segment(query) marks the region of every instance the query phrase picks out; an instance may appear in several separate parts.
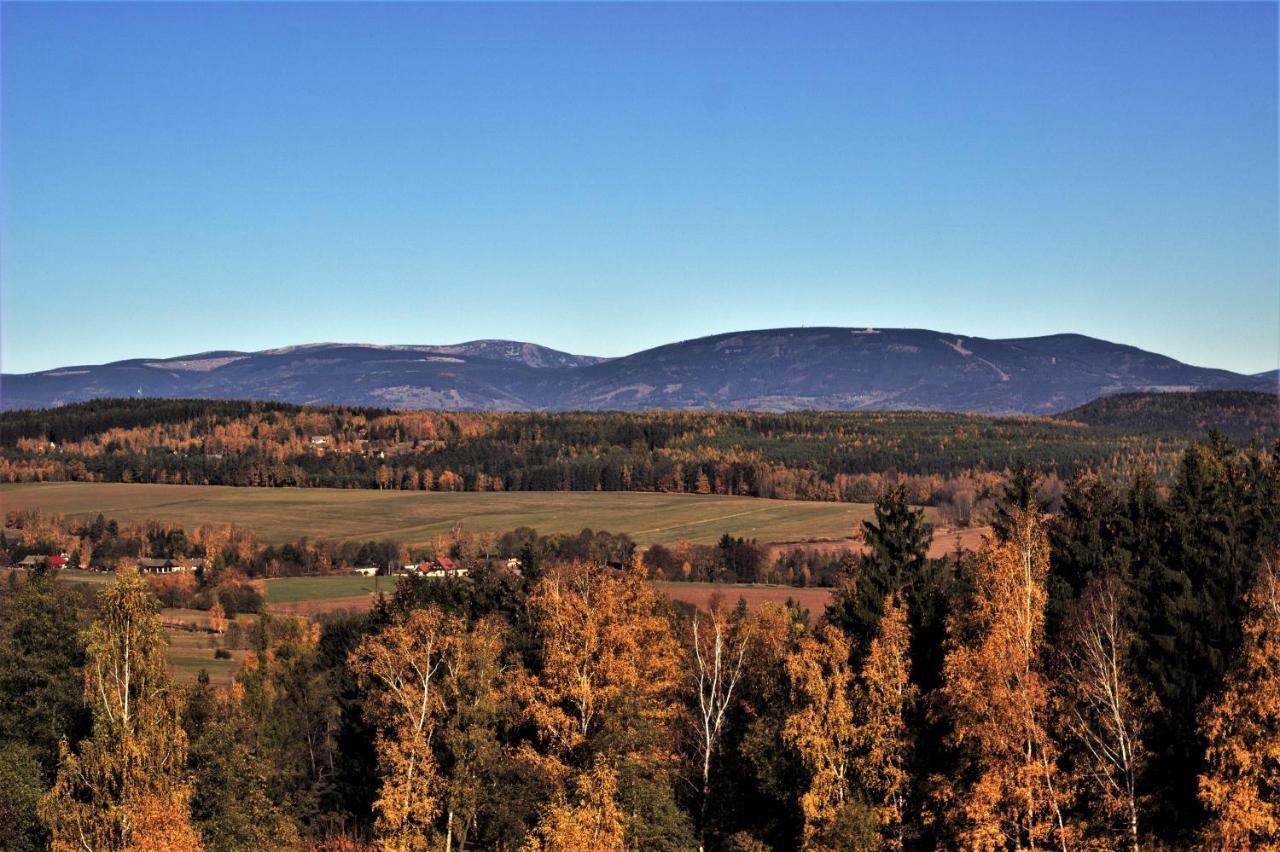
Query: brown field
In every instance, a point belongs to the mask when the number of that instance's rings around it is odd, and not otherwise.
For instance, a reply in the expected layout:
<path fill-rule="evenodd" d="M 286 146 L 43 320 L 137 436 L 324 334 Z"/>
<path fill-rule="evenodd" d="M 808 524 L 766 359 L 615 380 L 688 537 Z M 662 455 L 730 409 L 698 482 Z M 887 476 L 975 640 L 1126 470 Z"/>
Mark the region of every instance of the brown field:
<path fill-rule="evenodd" d="M 977 550 L 981 544 L 982 537 L 991 530 L 986 526 L 960 529 L 944 527 L 935 530 L 928 552 L 929 558 L 941 558 L 954 552 L 958 547 L 962 550 Z M 812 541 L 774 542 L 768 549 L 770 559 L 775 559 L 781 554 L 797 548 L 825 553 L 845 550 L 849 550 L 860 553 L 865 549 L 860 540 L 850 537 L 844 538 Z"/>
<path fill-rule="evenodd" d="M 766 602 L 783 603 L 790 599 L 815 616 L 820 615 L 829 603 L 832 593 L 832 589 L 813 587 L 799 588 L 787 586 L 695 582 L 655 581 L 655 585 L 674 600 L 691 604 L 705 610 L 710 608 L 712 597 L 720 595 L 725 605 L 734 606 L 740 598 L 745 599 L 748 608 L 757 607 Z"/>

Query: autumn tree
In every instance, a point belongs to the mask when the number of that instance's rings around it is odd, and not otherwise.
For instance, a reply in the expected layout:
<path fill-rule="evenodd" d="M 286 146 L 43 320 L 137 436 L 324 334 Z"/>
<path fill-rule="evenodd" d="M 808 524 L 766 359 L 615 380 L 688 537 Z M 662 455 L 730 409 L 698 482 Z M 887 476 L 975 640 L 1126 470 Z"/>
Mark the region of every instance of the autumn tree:
<path fill-rule="evenodd" d="M 492 616 L 476 622 L 471 629 L 444 650 L 440 680 L 441 720 L 435 748 L 440 768 L 445 780 L 442 805 L 445 819 L 445 850 L 453 850 L 455 838 L 463 849 L 477 830 L 482 810 L 507 791 L 497 789 L 499 774 L 507 768 L 507 753 L 499 737 L 500 731 L 515 715 L 513 679 L 520 677 L 503 663 L 506 647 L 499 621 Z"/>
<path fill-rule="evenodd" d="M 266 755 L 271 769 L 269 787 L 273 800 L 283 802 L 290 816 L 304 829 L 316 828 L 323 819 L 335 772 L 337 749 L 334 741 L 338 712 L 332 681 L 319 652 L 320 626 L 297 618 L 275 618 L 263 614 L 253 629 L 253 651 L 245 656 L 235 680 L 244 688 L 244 702 L 248 715 L 257 721 L 257 748 Z"/>
<path fill-rule="evenodd" d="M 908 761 L 911 744 L 910 715 L 918 694 L 910 675 L 910 634 L 906 608 L 899 595 L 890 595 L 885 598 L 879 629 L 871 644 L 862 670 L 857 696 L 854 742 L 858 751 L 855 765 L 862 788 L 871 800 L 882 837 L 883 848 L 902 849 L 910 779 Z"/>
<path fill-rule="evenodd" d="M 951 805 L 957 844 L 971 849 L 996 849 L 1040 845 L 1051 841 L 1065 849 L 1068 842 L 1062 810 L 1063 793 L 1056 748 L 1047 729 L 1049 690 L 1041 665 L 1048 557 L 1046 540 L 1037 509 L 1008 508 L 1004 536 L 987 538 L 976 563 L 971 600 L 965 603 L 949 623 L 950 646 L 944 664 L 944 699 L 953 726 L 952 743 L 961 753 L 962 774 L 941 792 Z"/>
<path fill-rule="evenodd" d="M 440 684 L 448 657 L 454 654 L 466 633 L 466 622 L 431 606 L 414 610 L 379 633 L 368 637 L 351 656 L 350 663 L 362 688 L 368 691 L 366 714 L 377 727 L 377 751 L 382 784 L 375 806 L 378 832 L 387 847 L 401 850 L 426 849 L 442 804 L 444 785 L 432 747 L 445 709 Z"/>
<path fill-rule="evenodd" d="M 574 782 L 575 795 L 553 804 L 546 809 L 530 840 L 529 848 L 535 852 L 542 850 L 549 852 L 613 852 L 626 848 L 624 816 L 618 802 L 618 784 L 617 773 L 601 760 L 590 770 L 579 775 Z"/>
<path fill-rule="evenodd" d="M 1207 743 L 1205 772 L 1199 779 L 1200 800 L 1211 815 L 1205 839 L 1212 847 L 1235 850 L 1280 848 L 1280 570 L 1273 556 L 1263 562 L 1247 598 L 1248 610 L 1243 624 L 1244 640 L 1240 654 L 1228 674 L 1224 690 L 1202 720 L 1202 733 Z"/>
<path fill-rule="evenodd" d="M 676 809 L 671 785 L 675 768 L 676 695 L 679 682 L 679 651 L 656 592 L 638 560 L 622 572 L 583 563 L 555 565 L 536 583 L 528 598 L 528 611 L 536 642 L 539 666 L 524 699 L 541 751 L 525 754 L 561 785 L 602 758 L 619 776 L 619 795 L 626 806 L 629 841 L 644 845 L 656 845 L 658 832 L 672 842 L 689 842 L 687 820 Z"/>
<path fill-rule="evenodd" d="M 215 599 L 209 609 L 209 617 L 210 629 L 215 633 L 220 634 L 225 632 L 227 625 L 226 612 L 220 600 Z"/>
<path fill-rule="evenodd" d="M 787 659 L 786 668 L 798 709 L 787 719 L 783 734 L 784 741 L 798 751 L 808 774 L 808 787 L 799 800 L 804 821 L 803 840 L 805 847 L 847 847 L 855 845 L 846 833 L 850 815 L 859 809 L 854 765 L 857 730 L 854 703 L 854 676 L 849 665 L 849 640 L 841 631 L 832 625 L 823 625 L 816 635 L 802 639 L 797 650 Z"/>
<path fill-rule="evenodd" d="M 1142 847 L 1140 779 L 1149 756 L 1142 734 L 1153 710 L 1154 698 L 1138 676 L 1132 656 L 1133 636 L 1126 622 L 1128 591 L 1119 576 L 1095 576 L 1085 589 L 1066 622 L 1055 678 L 1059 689 L 1060 716 L 1073 754 L 1078 782 L 1091 806 L 1091 827 L 1105 838 L 1124 838 L 1134 852 Z"/>
<path fill-rule="evenodd" d="M 807 615 L 794 604 L 765 603 L 748 611 L 741 598 L 733 616 L 752 637 L 746 648 L 738 700 L 730 707 L 723 739 L 720 780 L 725 800 L 734 804 L 729 808 L 710 814 L 728 834 L 747 832 L 777 847 L 793 847 L 799 840 L 803 822 L 797 801 L 798 792 L 807 786 L 808 773 L 796 752 L 784 738 L 786 723 L 793 709 L 787 663 L 806 631 Z"/>
<path fill-rule="evenodd" d="M 193 822 L 210 849 L 284 850 L 297 848 L 301 843 L 297 826 L 270 794 L 269 786 L 272 770 L 266 754 L 258 748 L 257 728 L 245 705 L 243 685 L 236 683 L 221 691 L 210 686 L 207 674 L 203 672 L 188 693 L 183 718 L 183 726 L 189 741 L 188 759 L 194 782 L 192 809 Z"/>
<path fill-rule="evenodd" d="M 158 601 L 135 571 L 125 571 L 102 593 L 98 619 L 88 630 L 83 694 L 93 713 L 93 734 L 73 750 L 63 743 L 56 784 L 41 802 L 40 814 L 50 829 L 54 850 L 89 849 L 198 849 L 201 843 L 190 821 L 191 786 L 186 770 L 187 740 L 180 723 L 181 705 L 166 668 L 164 632 L 157 619 Z"/>
<path fill-rule="evenodd" d="M 695 735 L 700 783 L 700 811 L 699 818 L 700 848 L 705 846 L 707 813 L 711 795 L 712 763 L 720 746 L 728 711 L 742 675 L 749 637 L 750 626 L 741 619 L 732 624 L 718 601 L 714 601 L 709 613 L 694 612 L 691 622 L 690 667 L 695 689 Z"/>

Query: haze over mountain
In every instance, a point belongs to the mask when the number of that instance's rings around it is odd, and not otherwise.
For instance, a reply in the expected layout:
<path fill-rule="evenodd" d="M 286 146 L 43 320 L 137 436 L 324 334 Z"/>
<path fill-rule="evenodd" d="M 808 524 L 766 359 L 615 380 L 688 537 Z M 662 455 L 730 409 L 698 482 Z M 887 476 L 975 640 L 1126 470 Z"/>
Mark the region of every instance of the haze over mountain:
<path fill-rule="evenodd" d="M 1275 374 L 1252 376 L 1183 364 L 1169 357 L 1077 334 L 1007 339 L 985 339 L 929 330 L 803 327 L 728 333 L 679 342 L 612 359 L 575 355 L 529 343 L 486 339 L 453 345 L 394 346 L 324 343 L 253 352 L 217 351 L 163 359 L 134 359 L 102 365 L 82 365 L 1 377 L 0 408 L 41 408 L 102 397 L 181 397 L 277 400 L 305 404 L 334 403 L 412 409 L 477 410 L 610 410 L 695 409 L 782 411 L 802 409 L 869 410 L 919 409 L 1010 414 L 1046 414 L 1066 410 L 1099 397 L 1129 391 L 1276 390 Z"/>

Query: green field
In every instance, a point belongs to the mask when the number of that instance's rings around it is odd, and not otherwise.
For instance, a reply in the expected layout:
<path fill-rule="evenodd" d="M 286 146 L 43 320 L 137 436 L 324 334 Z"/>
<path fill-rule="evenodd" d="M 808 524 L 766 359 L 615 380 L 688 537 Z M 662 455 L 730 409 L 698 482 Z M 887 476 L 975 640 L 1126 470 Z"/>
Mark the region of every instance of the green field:
<path fill-rule="evenodd" d="M 338 576 L 289 577 L 265 580 L 265 599 L 268 604 L 290 603 L 345 598 L 379 592 L 391 594 L 399 577 L 371 577 L 343 575 Z"/>
<path fill-rule="evenodd" d="M 626 492 L 514 492 L 450 493 L 325 489 L 259 488 L 75 482 L 0 484 L 0 509 L 31 509 L 87 518 L 100 513 L 118 520 L 160 520 L 190 529 L 205 523 L 232 523 L 249 527 L 268 543 L 285 543 L 302 537 L 344 540 L 400 540 L 412 545 L 428 544 L 433 535 L 448 532 L 459 520 L 473 532 L 490 532 L 528 526 L 542 533 L 576 532 L 584 528 L 628 533 L 642 545 L 685 538 L 696 543 L 712 543 L 725 532 L 765 542 L 835 539 L 850 536 L 861 521 L 872 516 L 869 504 L 790 501 L 743 497 Z"/>

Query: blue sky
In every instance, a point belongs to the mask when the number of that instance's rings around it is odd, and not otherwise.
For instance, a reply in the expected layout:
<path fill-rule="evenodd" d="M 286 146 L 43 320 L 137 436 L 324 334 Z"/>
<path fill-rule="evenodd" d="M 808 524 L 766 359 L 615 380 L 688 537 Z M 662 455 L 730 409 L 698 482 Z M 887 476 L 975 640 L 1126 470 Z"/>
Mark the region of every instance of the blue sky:
<path fill-rule="evenodd" d="M 2 210 L 0 356 L 5 372 L 223 348 L 254 349 L 321 340 L 440 344 L 490 336 L 529 340 L 580 353 L 614 355 L 713 332 L 787 325 L 912 326 L 994 338 L 1074 331 L 1142 346 L 1197 364 L 1254 372 L 1280 365 L 1280 251 L 1277 206 L 1277 4 L 437 5 L 4 4 L 2 25 Z"/>

